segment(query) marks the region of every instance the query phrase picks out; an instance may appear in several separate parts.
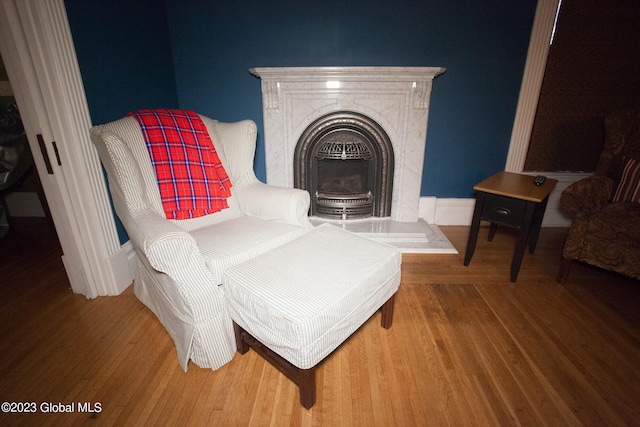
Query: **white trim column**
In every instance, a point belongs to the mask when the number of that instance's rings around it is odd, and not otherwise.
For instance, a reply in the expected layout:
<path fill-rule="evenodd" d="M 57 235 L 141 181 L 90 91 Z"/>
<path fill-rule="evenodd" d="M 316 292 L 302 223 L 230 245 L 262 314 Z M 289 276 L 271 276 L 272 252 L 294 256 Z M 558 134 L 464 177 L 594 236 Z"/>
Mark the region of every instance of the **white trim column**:
<path fill-rule="evenodd" d="M 133 281 L 133 273 L 130 269 L 126 250 L 120 245 L 99 159 L 87 133 L 91 125 L 86 99 L 63 0 L 1 0 L 0 15 L 0 48 L 21 113 L 35 162 L 48 200 L 64 254 L 63 261 L 74 292 L 93 298 L 102 295 L 118 295 Z M 48 169 L 37 135 L 41 135 L 50 165 Z"/>
<path fill-rule="evenodd" d="M 523 171 L 537 108 L 541 88 L 544 76 L 549 49 L 550 42 L 558 6 L 558 0 L 538 0 L 523 77 L 508 154 L 505 167 L 506 171 L 518 173 Z"/>

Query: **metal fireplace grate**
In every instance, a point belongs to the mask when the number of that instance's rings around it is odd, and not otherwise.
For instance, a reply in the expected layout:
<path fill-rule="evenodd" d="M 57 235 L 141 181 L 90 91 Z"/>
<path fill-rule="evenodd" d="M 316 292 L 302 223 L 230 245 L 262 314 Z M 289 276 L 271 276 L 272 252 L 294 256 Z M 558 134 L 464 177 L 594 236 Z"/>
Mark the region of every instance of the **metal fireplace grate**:
<path fill-rule="evenodd" d="M 373 196 L 370 191 L 366 194 L 355 194 L 351 195 L 339 194 L 329 194 L 316 192 L 315 197 L 316 208 L 318 216 L 324 217 L 345 219 L 362 218 L 370 217 L 372 215 L 373 201 Z"/>
<path fill-rule="evenodd" d="M 321 117 L 309 125 L 299 139 L 294 156 L 294 186 L 308 190 L 312 197 L 310 214 L 324 217 L 344 220 L 374 216 L 383 217 L 390 215 L 394 164 L 393 148 L 388 135 L 376 121 L 364 115 L 348 111 L 338 111 Z"/>

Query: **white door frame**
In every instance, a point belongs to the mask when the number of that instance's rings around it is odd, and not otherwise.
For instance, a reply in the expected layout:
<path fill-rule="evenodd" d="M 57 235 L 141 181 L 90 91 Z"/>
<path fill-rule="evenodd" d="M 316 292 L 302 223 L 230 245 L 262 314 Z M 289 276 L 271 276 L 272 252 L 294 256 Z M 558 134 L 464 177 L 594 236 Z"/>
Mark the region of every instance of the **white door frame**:
<path fill-rule="evenodd" d="M 130 250 L 120 245 L 104 177 L 99 160 L 88 133 L 91 123 L 84 90 L 63 0 L 0 0 L 0 49 L 20 111 L 29 143 L 51 212 L 64 254 L 62 259 L 73 290 L 91 299 L 101 295 L 118 295 L 133 281 L 133 272 L 130 266 Z M 48 168 L 39 139 L 49 160 Z"/>
<path fill-rule="evenodd" d="M 538 0 L 523 76 L 516 112 L 508 154 L 505 167 L 506 171 L 518 173 L 523 171 L 526 159 L 546 66 L 551 38 L 558 8 L 559 0 Z"/>

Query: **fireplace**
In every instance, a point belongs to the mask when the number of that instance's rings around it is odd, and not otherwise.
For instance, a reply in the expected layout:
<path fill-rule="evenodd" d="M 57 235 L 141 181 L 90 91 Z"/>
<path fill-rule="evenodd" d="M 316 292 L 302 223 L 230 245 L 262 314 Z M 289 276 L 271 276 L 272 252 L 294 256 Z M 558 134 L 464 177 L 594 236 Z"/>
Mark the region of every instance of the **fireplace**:
<path fill-rule="evenodd" d="M 274 186 L 306 188 L 312 197 L 310 222 L 314 225 L 329 222 L 367 238 L 399 247 L 403 252 L 424 253 L 458 253 L 436 225 L 428 224 L 419 214 L 420 196 L 432 83 L 433 79 L 446 70 L 440 67 L 275 67 L 271 68 L 253 68 L 249 71 L 262 80 L 266 181 Z"/>
<path fill-rule="evenodd" d="M 379 184 L 367 182 L 358 189 L 350 189 L 359 204 L 371 203 L 371 213 L 364 213 L 364 206 L 356 213 L 347 214 L 347 219 L 367 215 L 385 218 L 398 222 L 416 222 L 419 218 L 419 206 L 431 91 L 433 79 L 446 70 L 439 67 L 277 67 L 273 68 L 254 68 L 249 71 L 262 79 L 265 154 L 267 183 L 287 187 L 297 186 L 311 190 L 315 197 L 313 177 L 321 166 L 321 174 L 343 174 L 342 170 L 346 163 L 326 162 L 316 169 L 304 140 L 325 138 L 339 140 L 346 136 L 359 144 L 345 144 L 344 153 L 366 147 L 374 152 L 381 146 L 386 153 L 381 162 L 386 162 L 385 171 Z M 334 121 L 340 122 L 337 130 L 317 138 L 312 125 L 321 121 L 330 128 Z M 373 164 L 360 161 L 352 185 L 372 171 Z M 296 151 L 305 149 L 306 160 L 294 161 Z M 339 210 L 350 201 L 345 197 L 343 201 L 326 200 L 326 204 L 340 204 Z M 298 182 L 295 177 L 297 168 L 304 169 L 305 177 Z M 331 144 L 328 149 L 342 151 L 340 144 Z M 370 189 L 373 200 L 365 202 L 363 195 L 368 195 Z M 349 120 L 360 122 L 356 127 L 346 125 Z M 350 176 L 341 176 L 342 183 L 347 184 Z M 320 214 L 316 205 L 311 214 Z M 332 188 L 318 193 L 334 193 Z"/>
<path fill-rule="evenodd" d="M 339 111 L 322 116 L 307 127 L 297 142 L 294 155 L 294 186 L 309 191 L 311 198 L 310 215 L 341 220 L 371 217 L 387 217 L 391 215 L 394 163 L 393 147 L 387 134 L 377 122 L 365 115 L 349 111 Z"/>

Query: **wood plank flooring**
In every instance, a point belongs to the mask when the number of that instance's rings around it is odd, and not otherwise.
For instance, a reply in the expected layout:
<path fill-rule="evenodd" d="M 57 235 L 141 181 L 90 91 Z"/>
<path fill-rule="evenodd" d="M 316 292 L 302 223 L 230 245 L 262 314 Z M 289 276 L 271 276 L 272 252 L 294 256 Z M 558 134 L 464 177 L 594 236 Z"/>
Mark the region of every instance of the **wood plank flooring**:
<path fill-rule="evenodd" d="M 640 309 L 640 282 L 580 264 L 574 265 L 565 286 L 555 282 L 566 229 L 543 228 L 535 255 L 525 253 L 517 283 L 509 283 L 509 267 L 516 236 L 510 229 L 499 229 L 492 243 L 486 241 L 488 227 L 482 227 L 475 254 L 468 268 L 462 264 L 469 227 L 441 227 L 460 255 L 405 255 L 392 329 L 381 329 L 379 312 L 319 366 L 317 403 L 310 411 L 300 407 L 297 386 L 251 351 L 215 372 L 190 364 L 187 374 L 179 368 L 174 344 L 153 314 L 137 300 L 129 288 L 122 296 L 88 300 L 71 292 L 60 258 L 60 247 L 45 221 L 13 218 L 11 232 L 0 241 L 0 402 L 36 402 L 36 414 L 0 413 L 0 425 L 200 425 L 223 426 L 269 425 L 354 426 L 507 426 L 516 425 L 609 426 L 640 425 Z M 49 407 L 73 404 L 73 412 L 42 412 Z M 80 404 L 100 405 L 99 413 L 79 412 Z"/>

